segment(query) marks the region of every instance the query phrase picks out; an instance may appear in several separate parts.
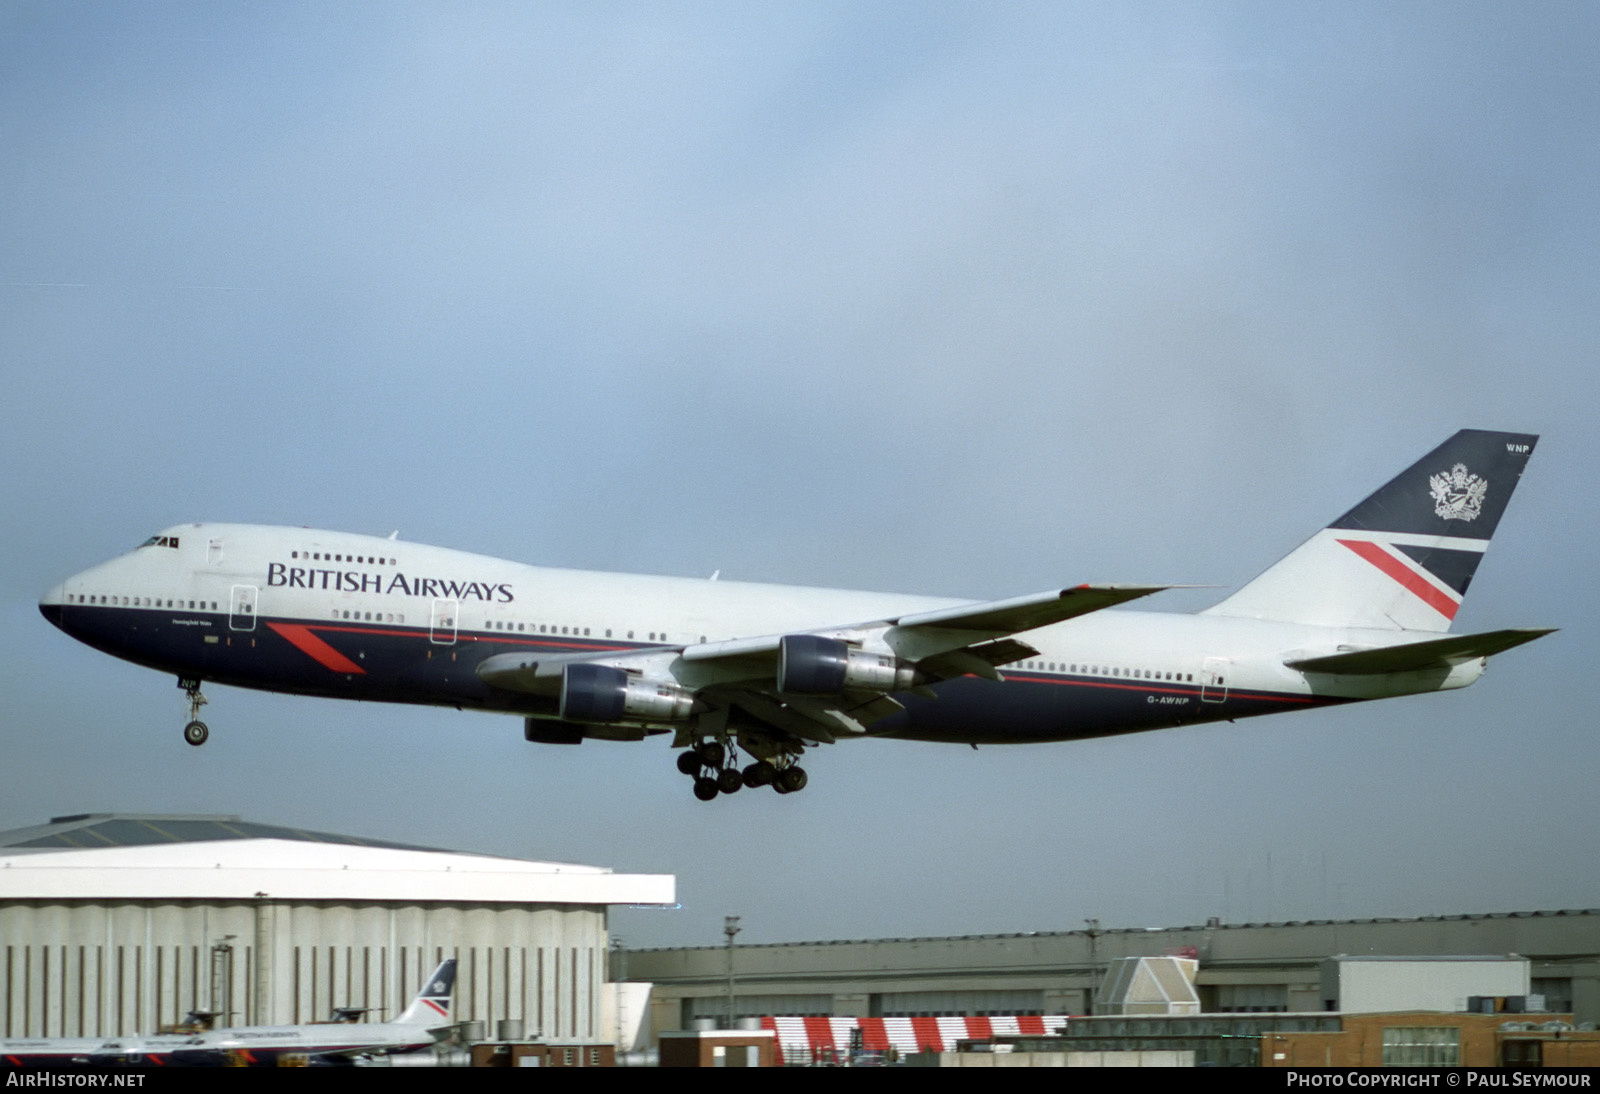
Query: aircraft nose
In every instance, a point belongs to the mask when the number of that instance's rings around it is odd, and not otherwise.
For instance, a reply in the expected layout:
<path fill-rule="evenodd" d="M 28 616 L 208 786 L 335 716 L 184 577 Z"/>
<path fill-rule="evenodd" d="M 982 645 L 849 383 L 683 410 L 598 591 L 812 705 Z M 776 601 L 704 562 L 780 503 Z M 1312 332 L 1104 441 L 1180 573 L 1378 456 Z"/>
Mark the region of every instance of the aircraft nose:
<path fill-rule="evenodd" d="M 39 606 L 41 613 L 47 621 L 58 627 L 62 627 L 65 604 L 64 584 L 55 586 L 41 598 Z"/>

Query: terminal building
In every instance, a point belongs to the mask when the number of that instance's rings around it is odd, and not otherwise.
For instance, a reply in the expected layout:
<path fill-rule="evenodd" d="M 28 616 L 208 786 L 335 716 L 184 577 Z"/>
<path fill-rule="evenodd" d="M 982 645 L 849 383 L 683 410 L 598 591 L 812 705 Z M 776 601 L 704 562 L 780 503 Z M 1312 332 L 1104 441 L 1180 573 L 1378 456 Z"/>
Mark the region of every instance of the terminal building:
<path fill-rule="evenodd" d="M 478 855 L 242 821 L 239 817 L 82 814 L 0 834 L 0 1038 L 90 1038 L 152 1033 L 182 1021 L 191 1011 L 217 1012 L 219 1024 L 244 1025 L 325 1022 L 336 1007 L 366 1008 L 369 1022 L 393 1019 L 439 960 L 452 954 L 460 960 L 453 1017 L 458 1021 L 519 1021 L 528 1035 L 554 1043 L 615 1042 L 643 1017 L 643 1003 L 617 990 L 609 973 L 608 909 L 615 904 L 674 904 L 673 876 L 620 874 L 599 867 Z"/>

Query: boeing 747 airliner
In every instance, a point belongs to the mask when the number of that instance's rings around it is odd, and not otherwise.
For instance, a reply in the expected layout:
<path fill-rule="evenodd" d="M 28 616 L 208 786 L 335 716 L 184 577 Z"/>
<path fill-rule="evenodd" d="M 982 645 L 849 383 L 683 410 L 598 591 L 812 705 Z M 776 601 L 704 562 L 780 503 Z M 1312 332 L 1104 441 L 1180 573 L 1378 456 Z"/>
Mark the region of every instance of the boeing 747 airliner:
<path fill-rule="evenodd" d="M 789 794 L 808 782 L 798 760 L 807 747 L 866 735 L 973 744 L 1064 741 L 1463 687 L 1480 677 L 1490 656 L 1550 632 L 1539 628 L 1453 636 L 1447 632 L 1538 438 L 1532 435 L 1462 430 L 1227 599 L 1196 615 L 1107 610 L 1168 586 L 1090 583 L 992 602 L 541 568 L 387 538 L 303 529 L 227 524 L 188 524 L 153 535 L 132 552 L 71 577 L 42 598 L 41 611 L 59 629 L 100 650 L 177 676 L 190 701 L 185 740 L 204 744 L 202 681 L 324 697 L 450 706 L 521 715 L 528 741 L 558 744 L 670 734 L 701 800 L 763 784 Z"/>

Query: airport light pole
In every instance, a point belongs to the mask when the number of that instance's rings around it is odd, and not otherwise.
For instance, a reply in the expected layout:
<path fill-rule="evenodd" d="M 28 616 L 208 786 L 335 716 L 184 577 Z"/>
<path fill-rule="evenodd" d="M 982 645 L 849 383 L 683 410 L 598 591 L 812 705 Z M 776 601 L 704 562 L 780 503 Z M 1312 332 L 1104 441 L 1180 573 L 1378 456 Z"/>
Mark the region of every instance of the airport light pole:
<path fill-rule="evenodd" d="M 733 1029 L 735 1021 L 734 941 L 735 936 L 740 932 L 739 916 L 725 916 L 724 931 L 727 941 L 727 972 L 726 1029 Z"/>
<path fill-rule="evenodd" d="M 1084 920 L 1086 927 L 1086 933 L 1089 943 L 1089 961 L 1092 977 L 1096 978 L 1091 983 L 1088 994 L 1088 1010 L 1093 1014 L 1095 998 L 1098 992 L 1099 984 L 1098 980 L 1100 976 L 1097 961 L 1096 940 L 1100 933 L 1100 921 L 1096 918 L 1088 918 Z"/>

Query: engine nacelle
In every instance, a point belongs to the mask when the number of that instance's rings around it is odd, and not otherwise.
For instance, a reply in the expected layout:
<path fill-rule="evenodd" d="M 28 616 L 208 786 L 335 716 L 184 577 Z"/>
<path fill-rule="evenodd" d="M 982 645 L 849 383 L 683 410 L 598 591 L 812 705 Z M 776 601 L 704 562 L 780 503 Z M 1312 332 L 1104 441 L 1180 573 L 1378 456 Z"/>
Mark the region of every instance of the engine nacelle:
<path fill-rule="evenodd" d="M 917 683 L 917 672 L 913 666 L 890 655 L 872 653 L 853 648 L 843 641 L 815 635 L 784 635 L 780 640 L 776 683 L 778 691 L 797 695 L 836 695 L 853 688 L 889 693 L 909 689 Z"/>
<path fill-rule="evenodd" d="M 535 743 L 576 745 L 582 743 L 584 726 L 547 718 L 524 717 L 525 740 Z"/>
<path fill-rule="evenodd" d="M 644 679 L 613 667 L 579 662 L 564 666 L 558 714 L 563 721 L 585 723 L 650 722 L 674 722 L 686 720 L 693 711 L 694 693 L 676 684 Z"/>

